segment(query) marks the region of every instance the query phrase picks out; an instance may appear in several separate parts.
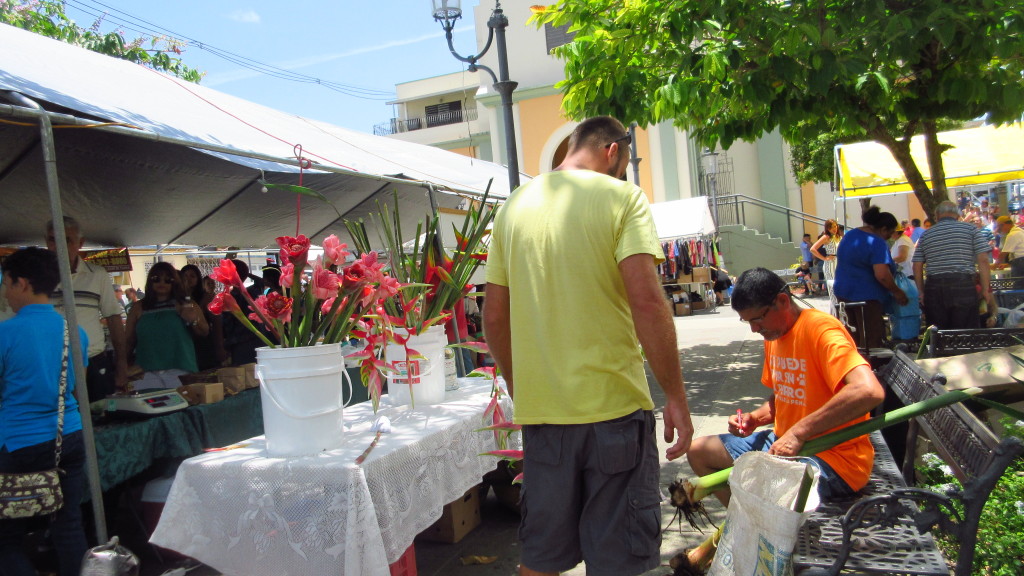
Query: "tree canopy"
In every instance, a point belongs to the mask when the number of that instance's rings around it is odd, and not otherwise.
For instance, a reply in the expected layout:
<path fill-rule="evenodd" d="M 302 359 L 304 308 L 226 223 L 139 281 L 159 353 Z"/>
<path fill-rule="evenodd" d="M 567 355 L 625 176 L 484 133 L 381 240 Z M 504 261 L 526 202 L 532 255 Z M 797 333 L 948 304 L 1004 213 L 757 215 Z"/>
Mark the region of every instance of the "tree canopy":
<path fill-rule="evenodd" d="M 174 39 L 163 37 L 141 37 L 127 41 L 119 31 L 104 33 L 97 32 L 101 21 L 97 21 L 89 28 L 82 28 L 67 16 L 64 10 L 64 3 L 58 0 L 0 0 L 0 23 L 4 23 L 96 52 L 137 63 L 178 77 L 191 82 L 200 83 L 203 73 L 184 64 L 181 57 L 183 43 Z"/>
<path fill-rule="evenodd" d="M 830 133 L 841 140 L 872 139 L 886 146 L 901 166 L 923 207 L 929 212 L 947 196 L 936 123 L 942 119 L 964 121 L 986 116 L 990 123 L 1018 121 L 1024 109 L 1024 3 L 1016 0 L 823 0 L 808 2 L 748 0 L 558 0 L 552 7 L 534 7 L 534 23 L 569 24 L 575 40 L 559 48 L 557 54 L 565 60 L 564 109 L 573 118 L 605 113 L 644 125 L 670 120 L 706 146 L 753 140 L 777 127 L 789 142 L 799 142 Z M 923 133 L 933 191 L 910 155 L 910 138 Z"/>

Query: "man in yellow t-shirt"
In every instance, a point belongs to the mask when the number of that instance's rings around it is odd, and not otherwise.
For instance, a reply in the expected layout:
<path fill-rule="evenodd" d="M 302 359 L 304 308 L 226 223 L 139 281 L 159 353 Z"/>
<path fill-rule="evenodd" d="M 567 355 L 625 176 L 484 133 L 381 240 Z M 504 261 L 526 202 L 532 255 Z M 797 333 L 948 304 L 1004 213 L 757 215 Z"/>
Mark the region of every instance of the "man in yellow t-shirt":
<path fill-rule="evenodd" d="M 543 174 L 516 190 L 497 213 L 489 248 L 483 321 L 488 345 L 513 397 L 516 423 L 523 425 L 525 475 L 522 490 L 521 575 L 557 574 L 585 561 L 588 575 L 626 576 L 646 572 L 660 564 L 659 461 L 655 436 L 654 406 L 645 375 L 643 351 L 657 381 L 665 392 L 664 433 L 666 443 L 678 439 L 666 452 L 670 460 L 685 454 L 693 431 L 682 378 L 673 319 L 654 267 L 662 258 L 647 199 L 639 188 L 621 180 L 629 161 L 630 133 L 614 118 L 600 117 L 584 121 L 572 132 L 565 161 L 554 171 Z"/>
<path fill-rule="evenodd" d="M 729 434 L 701 437 L 694 440 L 687 457 L 694 472 L 701 476 L 730 467 L 738 456 L 748 451 L 759 450 L 782 456 L 796 456 L 807 440 L 866 419 L 869 411 L 884 400 L 884 390 L 843 325 L 835 318 L 817 310 L 800 308 L 792 299 L 782 279 L 764 267 L 745 271 L 734 286 L 732 305 L 744 322 L 765 339 L 765 360 L 761 380 L 772 392 L 767 401 L 750 413 L 729 416 Z M 851 495 L 867 483 L 873 465 L 874 451 L 868 437 L 862 436 L 811 457 L 821 473 L 818 489 L 821 498 L 833 498 Z M 715 493 L 724 504 L 728 504 L 728 489 Z M 754 431 L 759 427 L 773 424 L 774 430 Z"/>

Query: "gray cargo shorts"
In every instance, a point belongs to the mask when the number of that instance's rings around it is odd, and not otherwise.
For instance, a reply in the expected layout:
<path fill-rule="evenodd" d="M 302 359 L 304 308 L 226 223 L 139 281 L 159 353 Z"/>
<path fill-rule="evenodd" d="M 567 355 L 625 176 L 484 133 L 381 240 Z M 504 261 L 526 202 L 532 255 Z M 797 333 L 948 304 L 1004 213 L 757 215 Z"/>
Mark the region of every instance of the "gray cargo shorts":
<path fill-rule="evenodd" d="M 660 564 L 660 520 L 659 462 L 653 412 L 639 410 L 622 418 L 597 423 L 574 425 L 524 425 L 523 430 L 525 458 L 519 536 L 522 545 L 521 564 L 533 570 L 544 572 L 565 572 L 585 560 L 588 575 L 626 576 L 644 573 Z"/>

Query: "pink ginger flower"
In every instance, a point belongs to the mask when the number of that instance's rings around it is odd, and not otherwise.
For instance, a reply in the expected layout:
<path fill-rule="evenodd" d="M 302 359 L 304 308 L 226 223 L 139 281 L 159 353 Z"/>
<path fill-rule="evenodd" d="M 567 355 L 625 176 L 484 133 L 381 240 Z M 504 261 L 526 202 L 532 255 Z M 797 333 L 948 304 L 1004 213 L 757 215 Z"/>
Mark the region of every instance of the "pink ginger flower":
<path fill-rule="evenodd" d="M 335 265 L 344 264 L 349 253 L 346 251 L 347 245 L 340 242 L 336 235 L 331 235 L 324 239 L 323 244 L 324 255 L 323 259 L 325 267 Z"/>
<path fill-rule="evenodd" d="M 325 300 L 337 296 L 339 288 L 339 279 L 337 275 L 324 268 L 317 266 L 314 270 L 312 279 L 311 288 L 314 298 L 321 300 Z"/>

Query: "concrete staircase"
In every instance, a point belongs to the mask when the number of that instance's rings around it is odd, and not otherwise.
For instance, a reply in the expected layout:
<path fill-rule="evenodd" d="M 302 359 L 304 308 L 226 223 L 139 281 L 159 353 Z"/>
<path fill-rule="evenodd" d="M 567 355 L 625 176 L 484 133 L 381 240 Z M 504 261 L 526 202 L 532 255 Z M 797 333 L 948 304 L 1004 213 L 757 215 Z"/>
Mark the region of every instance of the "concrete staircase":
<path fill-rule="evenodd" d="M 738 276 L 745 270 L 756 267 L 763 267 L 773 270 L 786 269 L 799 261 L 801 256 L 798 245 L 741 225 L 726 225 L 719 228 L 720 248 L 724 255 L 726 268 L 732 276 Z"/>

